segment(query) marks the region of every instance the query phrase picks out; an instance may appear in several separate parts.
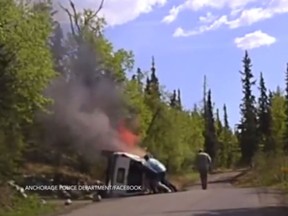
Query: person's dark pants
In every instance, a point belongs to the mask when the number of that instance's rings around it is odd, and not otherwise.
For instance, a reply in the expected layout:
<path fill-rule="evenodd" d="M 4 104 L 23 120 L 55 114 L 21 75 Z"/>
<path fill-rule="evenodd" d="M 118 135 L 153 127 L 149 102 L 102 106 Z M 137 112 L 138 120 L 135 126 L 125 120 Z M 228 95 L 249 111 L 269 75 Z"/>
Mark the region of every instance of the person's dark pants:
<path fill-rule="evenodd" d="M 207 189 L 208 179 L 208 171 L 204 170 L 200 170 L 202 171 L 199 171 L 200 176 L 201 184 L 203 190 Z"/>
<path fill-rule="evenodd" d="M 158 175 L 149 169 L 147 168 L 144 169 L 144 170 L 148 183 L 150 190 L 152 190 L 153 193 L 156 193 L 157 191 L 155 187 L 155 184 L 158 180 Z"/>
<path fill-rule="evenodd" d="M 161 182 L 162 183 L 172 190 L 176 192 L 177 190 L 177 188 L 166 179 L 166 172 L 162 172 L 160 173 L 159 174 L 159 178 Z"/>

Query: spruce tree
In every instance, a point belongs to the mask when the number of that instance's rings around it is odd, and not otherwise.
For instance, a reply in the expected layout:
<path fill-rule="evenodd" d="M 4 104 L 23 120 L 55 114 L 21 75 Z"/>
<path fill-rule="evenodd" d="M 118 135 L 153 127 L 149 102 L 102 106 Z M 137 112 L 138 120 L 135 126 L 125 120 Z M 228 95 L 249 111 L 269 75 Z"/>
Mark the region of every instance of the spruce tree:
<path fill-rule="evenodd" d="M 146 95 L 150 95 L 151 94 L 150 85 L 151 82 L 148 76 L 146 79 L 145 89 L 145 93 Z"/>
<path fill-rule="evenodd" d="M 150 86 L 151 94 L 152 92 L 153 96 L 159 99 L 160 99 L 160 89 L 158 77 L 157 78 L 156 73 L 155 60 L 153 56 L 152 59 L 152 64 L 151 71 Z"/>
<path fill-rule="evenodd" d="M 144 75 L 140 68 L 137 68 L 136 76 L 138 84 L 142 86 L 143 86 L 142 80 L 143 80 Z"/>
<path fill-rule="evenodd" d="M 221 135 L 222 131 L 223 128 L 219 113 L 219 109 L 216 109 L 216 122 L 217 134 L 216 132 L 218 139 Z"/>
<path fill-rule="evenodd" d="M 158 78 L 156 74 L 155 60 L 153 56 L 152 59 L 152 63 L 150 79 L 149 76 L 146 81 L 146 84 L 144 92 L 145 92 L 145 99 L 146 103 L 150 108 L 153 111 L 151 112 L 156 112 L 156 111 L 159 107 L 161 100 L 161 96 L 159 82 Z"/>
<path fill-rule="evenodd" d="M 239 125 L 239 141 L 241 150 L 242 162 L 246 164 L 251 164 L 253 157 L 258 149 L 257 122 L 257 117 L 255 103 L 255 97 L 252 92 L 252 88 L 255 83 L 251 68 L 252 68 L 251 60 L 249 56 L 247 51 L 245 51 L 245 55 L 242 62 L 243 62 L 244 71 L 240 72 L 242 76 L 241 82 L 242 80 L 243 92 L 244 96 L 242 100 L 242 104 L 240 106 L 242 118 L 241 116 L 241 122 Z"/>
<path fill-rule="evenodd" d="M 261 72 L 260 77 L 259 86 L 260 96 L 258 100 L 258 128 L 259 140 L 264 146 L 264 151 L 270 151 L 272 150 L 271 139 L 270 140 L 271 134 L 271 126 L 272 122 L 268 94 L 267 96 L 267 91 L 263 75 Z"/>
<path fill-rule="evenodd" d="M 227 110 L 226 104 L 224 104 L 223 109 L 223 119 L 224 123 L 223 128 L 223 144 L 224 160 L 224 164 L 226 167 L 230 167 L 232 163 L 233 159 L 233 145 L 232 140 L 231 140 L 233 135 L 229 125 Z"/>
<path fill-rule="evenodd" d="M 173 93 L 170 98 L 170 105 L 172 108 L 176 108 L 177 106 L 177 97 L 176 90 L 173 90 Z"/>
<path fill-rule="evenodd" d="M 225 148 L 223 140 L 223 128 L 221 120 L 219 114 L 219 109 L 216 109 L 216 118 L 215 125 L 216 129 L 217 145 L 217 165 L 219 166 L 223 166 L 225 162 Z"/>
<path fill-rule="evenodd" d="M 225 103 L 223 107 L 224 117 L 224 128 L 228 130 L 230 130 L 229 122 L 228 121 L 228 117 L 226 104 Z"/>
<path fill-rule="evenodd" d="M 203 88 L 203 102 L 202 100 L 203 104 L 203 111 L 202 115 L 203 113 L 203 118 L 206 118 L 206 107 L 207 93 L 207 80 L 206 75 L 204 75 Z"/>
<path fill-rule="evenodd" d="M 205 127 L 204 134 L 204 140 L 205 138 L 204 145 L 205 151 L 209 154 L 214 162 L 215 162 L 217 149 L 217 139 L 216 135 L 215 122 L 213 112 L 212 100 L 211 95 L 211 90 L 209 90 L 208 93 L 206 105 Z"/>
<path fill-rule="evenodd" d="M 179 110 L 182 110 L 182 105 L 181 96 L 181 92 L 179 88 L 177 91 L 177 106 Z"/>

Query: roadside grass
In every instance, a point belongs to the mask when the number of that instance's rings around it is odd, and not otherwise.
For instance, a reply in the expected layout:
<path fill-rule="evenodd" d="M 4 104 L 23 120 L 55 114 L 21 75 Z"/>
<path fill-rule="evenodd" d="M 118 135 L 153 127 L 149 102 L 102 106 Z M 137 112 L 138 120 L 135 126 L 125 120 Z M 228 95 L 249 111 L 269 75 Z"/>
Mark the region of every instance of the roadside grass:
<path fill-rule="evenodd" d="M 66 213 L 68 213 L 74 210 L 85 206 L 91 204 L 91 201 L 83 200 L 77 201 L 73 201 L 71 205 L 65 206 L 67 205 L 64 205 L 65 200 L 48 200 L 44 205 L 42 202 L 40 198 L 36 196 L 30 196 L 25 199 L 23 198 L 17 197 L 17 199 L 14 199 L 13 205 L 7 206 L 3 208 L 0 208 L 0 216 L 51 216 L 60 215 Z"/>
<path fill-rule="evenodd" d="M 284 155 L 278 154 L 272 154 L 268 155 L 263 153 L 256 155 L 254 162 L 254 167 L 244 175 L 237 179 L 234 185 L 240 187 L 257 187 L 271 189 L 275 189 L 284 192 L 287 202 L 288 200 L 288 157 Z"/>
<path fill-rule="evenodd" d="M 65 200 L 53 199 L 45 199 L 45 201 L 39 196 L 33 194 L 29 194 L 25 199 L 20 192 L 11 187 L 7 185 L 0 185 L 0 216 L 53 216 L 64 213 L 69 212 L 72 210 L 82 207 L 91 203 L 91 201 L 89 200 L 73 201 L 71 205 L 65 205 Z"/>
<path fill-rule="evenodd" d="M 238 180 L 234 181 L 234 185 L 238 187 L 244 187 L 242 188 L 253 187 L 257 187 L 260 185 L 257 182 L 257 177 L 256 179 L 257 174 L 253 171 L 255 170 L 249 170 L 246 174 L 236 179 Z"/>
<path fill-rule="evenodd" d="M 0 211 L 0 216 L 41 216 L 53 213 L 53 212 L 57 211 L 57 206 L 49 203 L 43 204 L 39 198 L 35 196 L 30 196 L 26 198 L 18 197 L 20 196 L 16 196 L 13 198 L 13 202 L 9 205 L 3 206 L 1 206 Z"/>
<path fill-rule="evenodd" d="M 197 172 L 193 172 L 189 171 L 191 172 L 176 174 L 172 175 L 168 177 L 171 182 L 180 190 L 183 190 L 184 188 L 194 184 L 198 181 L 199 177 Z"/>
<path fill-rule="evenodd" d="M 251 171 L 241 178 L 240 178 L 238 183 L 242 183 L 249 186 L 249 182 L 252 186 L 257 186 L 272 187 L 281 188 L 283 189 L 288 188 L 288 157 L 278 154 L 277 155 L 271 154 L 270 155 L 264 154 L 257 154 L 254 161 L 254 166 L 251 170 Z"/>

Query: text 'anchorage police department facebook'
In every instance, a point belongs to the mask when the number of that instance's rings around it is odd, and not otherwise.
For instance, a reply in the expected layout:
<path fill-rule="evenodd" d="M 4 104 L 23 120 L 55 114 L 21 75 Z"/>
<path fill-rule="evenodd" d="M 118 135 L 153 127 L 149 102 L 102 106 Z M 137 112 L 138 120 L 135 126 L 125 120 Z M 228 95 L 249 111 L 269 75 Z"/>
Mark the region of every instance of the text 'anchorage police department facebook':
<path fill-rule="evenodd" d="M 102 185 L 28 185 L 23 189 L 31 191 L 43 191 L 50 190 L 52 191 L 63 190 L 67 191 L 72 190 L 94 191 L 108 190 L 121 190 L 125 191 L 130 190 L 141 190 L 142 188 L 141 186 L 121 185 L 108 185 L 110 186 Z"/>

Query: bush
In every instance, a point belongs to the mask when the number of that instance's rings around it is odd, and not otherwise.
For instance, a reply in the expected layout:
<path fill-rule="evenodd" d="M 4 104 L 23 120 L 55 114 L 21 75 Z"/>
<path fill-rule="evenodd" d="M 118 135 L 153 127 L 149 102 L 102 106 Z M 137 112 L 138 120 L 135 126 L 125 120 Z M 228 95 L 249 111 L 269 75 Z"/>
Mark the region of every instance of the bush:
<path fill-rule="evenodd" d="M 43 204 L 39 197 L 35 196 L 30 196 L 26 198 L 21 197 L 17 192 L 10 188 L 5 186 L 0 188 L 0 216 L 37 216 L 50 213 L 54 211 L 55 207 L 54 206 L 50 204 Z"/>
<path fill-rule="evenodd" d="M 284 171 L 288 168 L 288 157 L 283 154 L 277 153 L 269 153 L 271 154 L 263 153 L 259 153 L 255 156 L 254 161 L 254 165 L 253 169 L 255 173 L 256 183 L 262 186 L 271 186 L 276 185 L 287 186 L 288 178 L 288 172 Z"/>

